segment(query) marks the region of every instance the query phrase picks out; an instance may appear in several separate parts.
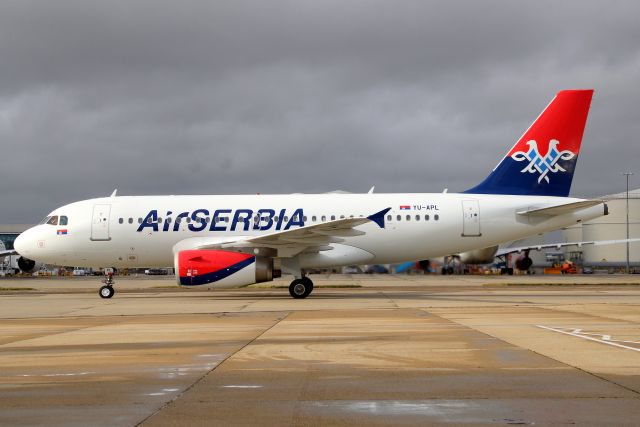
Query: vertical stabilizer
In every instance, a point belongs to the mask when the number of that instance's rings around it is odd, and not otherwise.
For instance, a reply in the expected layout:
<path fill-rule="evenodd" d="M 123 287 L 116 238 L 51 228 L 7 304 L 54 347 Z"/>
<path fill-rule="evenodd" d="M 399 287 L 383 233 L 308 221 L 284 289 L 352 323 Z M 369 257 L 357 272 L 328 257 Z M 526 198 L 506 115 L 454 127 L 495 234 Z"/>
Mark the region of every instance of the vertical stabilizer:
<path fill-rule="evenodd" d="M 551 102 L 485 180 L 464 193 L 557 196 L 565 197 L 569 194 L 593 92 L 590 88 L 589 90 L 568 90 L 560 91 Z"/>

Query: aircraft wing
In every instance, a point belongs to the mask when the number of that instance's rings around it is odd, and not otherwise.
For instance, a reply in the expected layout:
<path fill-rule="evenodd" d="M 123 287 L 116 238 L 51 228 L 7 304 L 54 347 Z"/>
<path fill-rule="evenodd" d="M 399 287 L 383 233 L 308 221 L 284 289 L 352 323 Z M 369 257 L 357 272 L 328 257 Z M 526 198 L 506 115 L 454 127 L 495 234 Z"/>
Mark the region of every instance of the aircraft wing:
<path fill-rule="evenodd" d="M 556 243 L 535 245 L 516 247 L 500 247 L 495 256 L 502 256 L 513 253 L 517 253 L 529 250 L 535 250 L 539 251 L 543 249 L 560 249 L 564 247 L 573 246 L 580 248 L 585 245 L 592 245 L 596 246 L 605 245 L 617 244 L 640 241 L 640 238 L 636 238 L 632 239 L 608 240 L 590 241 L 572 242 Z"/>
<path fill-rule="evenodd" d="M 0 250 L 0 259 L 1 259 L 7 256 L 14 255 L 18 255 L 17 251 L 13 250 Z"/>
<path fill-rule="evenodd" d="M 354 228 L 372 221 L 384 229 L 385 214 L 392 208 L 387 208 L 368 217 L 348 218 L 340 219 L 283 231 L 279 231 L 259 236 L 250 236 L 224 240 L 205 238 L 197 238 L 188 242 L 180 243 L 174 247 L 174 252 L 186 249 L 228 249 L 253 248 L 262 248 L 273 249 L 271 256 L 290 257 L 304 251 L 311 252 L 331 250 L 330 244 L 343 242 L 345 237 L 359 236 L 367 233 Z"/>

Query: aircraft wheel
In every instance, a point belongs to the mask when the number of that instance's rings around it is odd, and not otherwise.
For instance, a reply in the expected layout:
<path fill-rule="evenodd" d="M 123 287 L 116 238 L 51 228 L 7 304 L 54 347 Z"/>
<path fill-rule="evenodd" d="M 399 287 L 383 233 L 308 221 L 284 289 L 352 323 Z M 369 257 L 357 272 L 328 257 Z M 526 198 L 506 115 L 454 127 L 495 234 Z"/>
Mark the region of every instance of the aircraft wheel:
<path fill-rule="evenodd" d="M 114 295 L 115 291 L 113 287 L 105 285 L 106 286 L 102 286 L 99 290 L 99 293 L 100 297 L 104 299 L 108 299 L 112 297 Z"/>
<path fill-rule="evenodd" d="M 296 299 L 301 299 L 305 298 L 312 292 L 313 288 L 313 284 L 311 280 L 305 277 L 301 279 L 296 279 L 292 281 L 289 287 L 289 291 L 291 296 Z"/>

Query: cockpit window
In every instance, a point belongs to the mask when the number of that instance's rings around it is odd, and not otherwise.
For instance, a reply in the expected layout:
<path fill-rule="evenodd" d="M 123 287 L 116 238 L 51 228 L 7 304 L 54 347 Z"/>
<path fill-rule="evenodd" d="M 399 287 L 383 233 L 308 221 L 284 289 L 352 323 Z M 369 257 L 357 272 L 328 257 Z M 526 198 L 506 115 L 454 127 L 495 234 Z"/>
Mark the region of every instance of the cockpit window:
<path fill-rule="evenodd" d="M 66 216 L 60 216 L 59 223 L 59 225 L 68 225 L 68 217 Z"/>
<path fill-rule="evenodd" d="M 52 225 L 58 225 L 58 216 L 51 216 L 47 222 L 47 224 Z"/>
<path fill-rule="evenodd" d="M 49 220 L 52 217 L 48 216 L 44 218 L 39 224 L 39 225 L 46 224 Z"/>

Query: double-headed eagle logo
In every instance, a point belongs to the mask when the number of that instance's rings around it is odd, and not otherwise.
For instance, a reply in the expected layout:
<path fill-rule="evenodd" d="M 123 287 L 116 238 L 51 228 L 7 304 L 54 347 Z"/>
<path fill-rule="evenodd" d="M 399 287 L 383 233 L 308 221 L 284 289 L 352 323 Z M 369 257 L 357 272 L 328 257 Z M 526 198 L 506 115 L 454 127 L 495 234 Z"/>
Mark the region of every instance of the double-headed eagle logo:
<path fill-rule="evenodd" d="M 538 184 L 544 179 L 548 184 L 550 181 L 547 173 L 565 172 L 566 170 L 558 164 L 558 160 L 571 160 L 576 154 L 568 150 L 559 151 L 557 148 L 559 141 L 552 138 L 549 143 L 547 154 L 544 157 L 540 154 L 535 140 L 531 140 L 526 142 L 529 147 L 528 152 L 519 151 L 512 154 L 511 158 L 517 161 L 527 161 L 530 163 L 520 172 L 539 173 Z"/>

